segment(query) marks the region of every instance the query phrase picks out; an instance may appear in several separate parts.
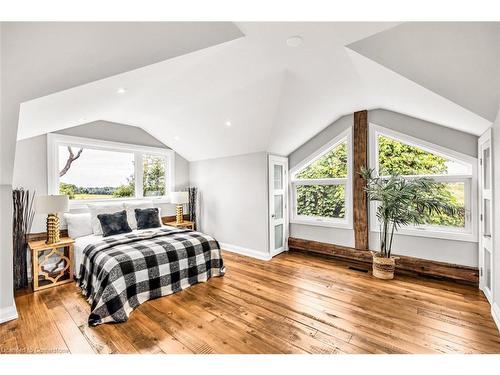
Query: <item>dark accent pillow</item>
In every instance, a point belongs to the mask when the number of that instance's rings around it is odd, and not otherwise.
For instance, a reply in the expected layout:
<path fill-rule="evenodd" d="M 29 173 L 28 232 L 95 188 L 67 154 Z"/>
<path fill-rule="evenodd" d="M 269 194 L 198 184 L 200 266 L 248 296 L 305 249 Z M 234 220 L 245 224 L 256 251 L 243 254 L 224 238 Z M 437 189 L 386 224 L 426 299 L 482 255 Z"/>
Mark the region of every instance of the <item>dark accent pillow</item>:
<path fill-rule="evenodd" d="M 158 208 L 147 208 L 143 209 L 135 209 L 135 213 L 137 224 L 137 229 L 143 229 L 156 228 L 161 227 L 161 223 L 159 217 L 159 212 Z"/>
<path fill-rule="evenodd" d="M 131 232 L 132 230 L 129 225 L 127 219 L 126 210 L 125 210 L 110 214 L 102 214 L 96 215 L 100 222 L 103 234 L 103 237 L 125 233 Z"/>

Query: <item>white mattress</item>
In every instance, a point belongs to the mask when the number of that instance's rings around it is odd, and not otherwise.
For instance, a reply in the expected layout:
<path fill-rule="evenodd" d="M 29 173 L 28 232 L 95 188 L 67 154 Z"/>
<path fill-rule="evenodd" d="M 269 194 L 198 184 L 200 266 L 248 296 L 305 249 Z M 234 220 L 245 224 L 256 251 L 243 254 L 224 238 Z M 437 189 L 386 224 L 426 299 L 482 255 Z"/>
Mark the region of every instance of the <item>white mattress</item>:
<path fill-rule="evenodd" d="M 74 273 L 76 277 L 79 277 L 80 270 L 80 266 L 82 261 L 83 255 L 83 250 L 89 245 L 101 241 L 103 237 L 102 235 L 96 235 L 92 234 L 92 235 L 85 236 L 77 238 L 74 243 Z M 138 233 L 146 231 L 151 229 L 144 229 L 142 230 L 134 230 L 130 233 Z M 164 228 L 168 226 L 162 225 Z M 176 229 L 171 227 L 169 228 Z M 114 236 L 109 236 L 112 237 Z"/>

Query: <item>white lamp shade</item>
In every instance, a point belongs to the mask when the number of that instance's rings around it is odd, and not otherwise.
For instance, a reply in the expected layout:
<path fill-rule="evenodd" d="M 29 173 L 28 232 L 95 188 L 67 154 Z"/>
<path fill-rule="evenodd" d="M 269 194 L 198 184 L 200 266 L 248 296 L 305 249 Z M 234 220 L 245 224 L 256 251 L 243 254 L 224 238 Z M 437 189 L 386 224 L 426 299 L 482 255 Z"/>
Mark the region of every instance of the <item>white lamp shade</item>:
<path fill-rule="evenodd" d="M 53 213 L 53 214 L 61 212 L 67 212 L 69 209 L 69 197 L 66 195 L 51 195 L 49 196 L 36 196 L 35 201 L 35 212 L 38 214 L 46 214 Z"/>
<path fill-rule="evenodd" d="M 189 200 L 188 196 L 188 192 L 172 192 L 170 195 L 170 199 L 171 203 L 176 204 L 187 204 Z"/>

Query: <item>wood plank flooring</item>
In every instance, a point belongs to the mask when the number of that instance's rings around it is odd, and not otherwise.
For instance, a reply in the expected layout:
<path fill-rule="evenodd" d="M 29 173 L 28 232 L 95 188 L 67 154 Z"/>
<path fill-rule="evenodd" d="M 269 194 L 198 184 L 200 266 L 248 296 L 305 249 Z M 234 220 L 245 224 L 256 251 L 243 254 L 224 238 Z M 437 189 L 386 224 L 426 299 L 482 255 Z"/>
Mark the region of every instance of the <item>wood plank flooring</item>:
<path fill-rule="evenodd" d="M 92 328 L 87 325 L 89 306 L 73 283 L 33 293 L 24 293 L 15 297 L 20 319 L 0 325 L 0 353 L 287 353 L 500 353 L 500 335 L 490 315 L 490 307 L 481 292 L 474 287 L 448 282 L 402 276 L 390 281 L 376 280 L 368 273 L 352 269 L 344 262 L 301 253 L 284 253 L 267 262 L 223 252 L 228 273 L 222 278 L 215 278 L 176 294 L 147 302 L 133 312 L 128 322 L 120 324 L 107 324 Z"/>

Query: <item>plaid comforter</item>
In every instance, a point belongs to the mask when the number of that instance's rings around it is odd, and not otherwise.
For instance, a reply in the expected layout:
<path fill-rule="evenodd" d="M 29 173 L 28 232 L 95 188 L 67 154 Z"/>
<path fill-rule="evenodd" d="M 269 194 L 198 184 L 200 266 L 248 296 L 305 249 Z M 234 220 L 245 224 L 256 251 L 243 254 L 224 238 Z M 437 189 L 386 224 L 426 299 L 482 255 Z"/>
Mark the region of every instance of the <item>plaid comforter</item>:
<path fill-rule="evenodd" d="M 177 292 L 199 282 L 207 281 L 211 276 L 223 276 L 224 267 L 218 242 L 208 235 L 184 229 L 158 228 L 147 232 L 127 234 L 105 238 L 100 242 L 87 246 L 83 252 L 83 257 L 78 285 L 91 305 L 91 313 L 87 322 L 92 326 L 109 322 L 124 322 L 135 308 L 145 301 Z"/>

